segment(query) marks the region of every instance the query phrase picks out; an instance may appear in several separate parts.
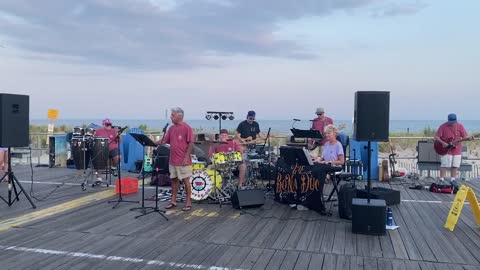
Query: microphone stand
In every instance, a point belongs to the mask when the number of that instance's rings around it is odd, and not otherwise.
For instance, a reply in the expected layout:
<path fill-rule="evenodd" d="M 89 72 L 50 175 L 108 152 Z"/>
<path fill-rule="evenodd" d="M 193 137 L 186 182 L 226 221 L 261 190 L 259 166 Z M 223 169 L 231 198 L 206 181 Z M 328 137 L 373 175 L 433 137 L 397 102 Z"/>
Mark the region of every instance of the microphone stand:
<path fill-rule="evenodd" d="M 120 167 L 121 161 L 121 153 L 119 144 L 120 142 L 120 137 L 121 133 L 128 127 L 124 127 L 124 128 L 119 130 L 116 137 L 115 138 L 116 141 L 119 154 L 120 160 L 117 166 L 118 170 L 118 177 L 119 193 L 118 200 L 108 201 L 108 203 L 117 203 L 111 208 L 114 209 L 122 202 L 135 203 L 139 203 L 139 201 L 136 201 L 124 200 L 122 194 L 122 189 L 121 170 L 121 165 Z"/>
<path fill-rule="evenodd" d="M 263 146 L 262 147 L 262 154 L 264 151 L 268 140 L 268 147 L 267 164 L 267 168 L 266 168 L 268 172 L 267 175 L 268 181 L 267 192 L 270 188 L 271 190 L 271 174 L 270 176 L 271 170 L 270 168 L 271 164 L 271 143 L 270 139 L 271 127 L 270 127 L 267 133 L 266 141 L 265 141 Z"/>

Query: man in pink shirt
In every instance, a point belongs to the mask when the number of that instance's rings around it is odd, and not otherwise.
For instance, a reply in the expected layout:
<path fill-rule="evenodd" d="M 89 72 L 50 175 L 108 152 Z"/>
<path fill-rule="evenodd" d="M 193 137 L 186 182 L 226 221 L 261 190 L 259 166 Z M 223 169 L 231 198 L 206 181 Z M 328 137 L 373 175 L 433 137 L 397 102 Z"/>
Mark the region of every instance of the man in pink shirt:
<path fill-rule="evenodd" d="M 441 156 L 440 175 L 440 181 L 443 182 L 446 175 L 447 168 L 451 168 L 451 184 L 457 185 L 456 179 L 457 171 L 460 166 L 461 161 L 462 147 L 461 142 L 455 143 L 455 142 L 469 138 L 468 137 L 467 132 L 462 124 L 457 122 L 457 116 L 454 114 L 448 114 L 448 121 L 442 124 L 438 129 L 435 135 L 435 140 L 439 141 L 444 147 L 448 147 L 452 142 L 453 146 L 448 151 L 445 155 Z"/>
<path fill-rule="evenodd" d="M 219 137 L 219 141 L 225 142 L 228 144 L 223 144 L 215 147 L 215 146 L 210 147 L 209 152 L 209 156 L 211 157 L 214 153 L 218 153 L 222 152 L 226 153 L 235 151 L 238 152 L 243 153 L 243 146 L 235 140 L 233 140 L 229 137 L 228 130 L 226 129 L 221 129 Z M 241 164 L 238 165 L 239 173 L 239 185 L 240 187 L 244 185 L 245 181 L 246 169 L 246 164 L 244 159 Z"/>
<path fill-rule="evenodd" d="M 192 188 L 189 180 L 192 174 L 192 160 L 191 156 L 193 148 L 194 140 L 193 131 L 191 127 L 183 121 L 184 115 L 183 109 L 177 107 L 172 109 L 171 120 L 174 125 L 169 128 L 162 141 L 158 141 L 157 144 L 170 144 L 170 152 L 169 165 L 170 177 L 172 180 L 172 198 L 170 203 L 166 207 L 166 209 L 170 209 L 176 206 L 176 198 L 179 186 L 179 179 L 183 180 L 186 192 L 186 204 L 182 209 L 183 211 L 187 211 L 191 210 L 191 202 Z"/>
<path fill-rule="evenodd" d="M 325 136 L 324 128 L 329 125 L 333 125 L 333 120 L 325 115 L 325 111 L 324 108 L 320 107 L 315 110 L 317 111 L 316 112 L 317 118 L 313 119 L 311 129 L 317 130 L 322 134 L 324 138 L 321 141 L 317 142 L 313 139 L 309 139 L 309 147 L 311 151 L 316 150 L 316 152 L 311 154 L 315 155 L 313 156 L 317 156 L 321 157 L 322 153 L 321 149 L 323 145 L 327 142 L 327 138 Z M 315 146 L 320 146 L 317 151 Z"/>
<path fill-rule="evenodd" d="M 121 136 L 118 136 L 118 130 L 112 126 L 112 121 L 107 118 L 102 121 L 103 128 L 95 131 L 95 137 L 104 137 L 108 138 L 109 146 L 109 157 L 111 161 L 111 167 L 117 167 L 120 161 L 120 157 L 118 147 L 119 149 L 119 143 L 122 139 Z M 101 177 L 96 171 L 95 174 L 98 181 L 103 181 Z"/>

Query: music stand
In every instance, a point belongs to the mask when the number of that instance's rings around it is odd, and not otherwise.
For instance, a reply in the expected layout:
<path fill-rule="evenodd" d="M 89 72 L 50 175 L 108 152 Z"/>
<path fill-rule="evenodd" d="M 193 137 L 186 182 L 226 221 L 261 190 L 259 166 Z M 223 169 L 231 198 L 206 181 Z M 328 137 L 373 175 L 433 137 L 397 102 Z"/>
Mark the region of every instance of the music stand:
<path fill-rule="evenodd" d="M 158 213 L 168 221 L 168 218 L 163 214 L 167 212 L 166 211 L 160 210 L 158 207 L 158 183 L 156 184 L 155 199 L 155 207 L 146 207 L 144 206 L 145 196 L 144 192 L 145 190 L 145 173 L 146 172 L 142 171 L 142 206 L 140 207 L 132 208 L 129 210 L 136 210 L 140 209 L 140 210 L 144 211 L 144 213 L 140 215 L 135 217 L 136 218 L 147 215 L 148 214 L 156 212 Z M 145 157 L 145 147 L 149 146 L 150 147 L 156 147 L 157 145 L 147 136 L 143 134 L 130 133 L 132 134 L 129 134 L 138 142 L 143 146 L 143 157 Z M 147 213 L 146 209 L 153 209 Z"/>
<path fill-rule="evenodd" d="M 323 136 L 320 132 L 320 131 L 313 129 L 306 130 L 291 128 L 293 129 L 290 129 L 294 137 L 299 138 L 306 138 L 323 139 Z"/>
<path fill-rule="evenodd" d="M 280 155 L 284 160 L 286 164 L 291 165 L 296 165 L 294 164 L 303 165 L 313 165 L 313 161 L 309 154 L 308 150 L 303 147 L 302 147 L 281 146 L 280 149 Z"/>

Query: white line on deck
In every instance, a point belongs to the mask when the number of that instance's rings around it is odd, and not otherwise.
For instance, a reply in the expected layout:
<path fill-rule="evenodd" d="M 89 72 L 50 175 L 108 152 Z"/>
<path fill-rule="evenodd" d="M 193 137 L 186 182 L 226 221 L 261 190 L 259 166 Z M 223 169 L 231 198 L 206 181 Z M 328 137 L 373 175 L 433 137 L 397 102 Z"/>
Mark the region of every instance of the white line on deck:
<path fill-rule="evenodd" d="M 44 181 L 38 182 L 40 181 L 35 181 L 32 183 L 36 184 L 55 185 L 75 186 L 79 186 L 80 188 L 81 183 L 63 182 L 54 182 Z M 155 189 L 155 187 L 153 186 L 147 186 L 147 182 L 146 181 L 145 189 Z M 25 183 L 30 184 L 33 182 L 31 181 L 19 181 L 21 183 Z M 115 188 L 116 186 L 117 185 L 113 184 L 109 186 Z M 141 183 L 141 181 L 138 182 Z"/>
<path fill-rule="evenodd" d="M 434 203 L 438 204 L 445 203 L 450 203 L 452 202 L 444 201 L 446 202 L 442 201 L 436 201 L 420 200 L 400 200 L 403 202 L 411 202 L 426 203 Z"/>
<path fill-rule="evenodd" d="M 7 251 L 13 251 L 33 253 L 62 256 L 77 257 L 85 258 L 90 259 L 95 259 L 109 261 L 116 261 L 132 263 L 141 263 L 147 265 L 152 265 L 159 266 L 163 265 L 183 269 L 197 269 L 220 270 L 241 270 L 243 269 L 238 269 L 215 266 L 206 266 L 195 264 L 186 264 L 174 262 L 169 262 L 157 260 L 147 260 L 139 258 L 134 258 L 114 256 L 100 255 L 88 253 L 74 252 L 63 251 L 44 249 L 31 248 L 14 246 L 0 246 L 0 249 Z"/>

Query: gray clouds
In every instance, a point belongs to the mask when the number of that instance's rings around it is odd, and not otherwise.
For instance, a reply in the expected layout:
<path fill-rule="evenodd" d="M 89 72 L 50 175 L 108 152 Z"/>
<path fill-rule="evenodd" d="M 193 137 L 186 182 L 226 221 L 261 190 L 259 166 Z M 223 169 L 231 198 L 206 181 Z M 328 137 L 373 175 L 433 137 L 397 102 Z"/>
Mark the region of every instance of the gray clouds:
<path fill-rule="evenodd" d="M 339 11 L 349 12 L 365 8 L 370 13 L 385 16 L 417 12 L 419 3 L 404 1 L 397 3 L 381 0 L 241 0 L 236 1 L 222 0 L 86 0 L 82 1 L 66 0 L 51 0 L 39 1 L 17 0 L 0 2 L 0 35 L 7 38 L 8 45 L 38 54 L 44 54 L 57 60 L 89 64 L 114 66 L 150 70 L 155 69 L 190 68 L 198 66 L 216 66 L 224 64 L 218 58 L 234 55 L 243 55 L 303 59 L 316 58 L 316 52 L 307 51 L 298 40 L 281 39 L 274 33 L 280 30 L 278 24 L 308 16 L 323 16 Z"/>

